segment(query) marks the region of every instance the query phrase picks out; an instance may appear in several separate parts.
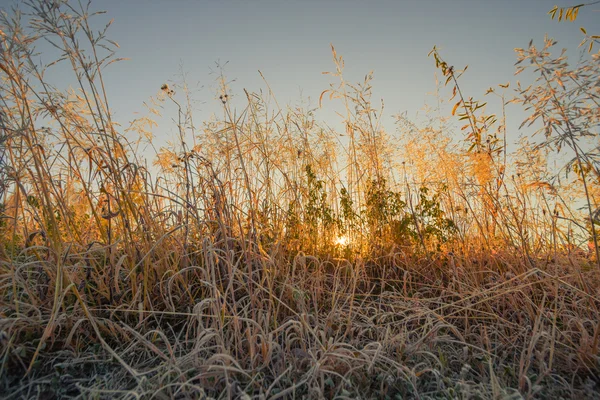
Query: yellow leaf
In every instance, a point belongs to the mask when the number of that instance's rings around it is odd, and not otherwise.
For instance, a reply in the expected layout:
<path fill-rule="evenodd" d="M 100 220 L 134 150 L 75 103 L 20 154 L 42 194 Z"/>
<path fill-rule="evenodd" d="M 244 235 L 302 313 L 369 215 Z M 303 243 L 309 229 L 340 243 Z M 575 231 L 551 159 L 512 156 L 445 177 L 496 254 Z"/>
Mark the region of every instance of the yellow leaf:
<path fill-rule="evenodd" d="M 452 116 L 454 116 L 457 109 L 461 102 L 462 101 L 460 101 L 456 103 L 452 110 Z"/>
<path fill-rule="evenodd" d="M 580 27 L 580 29 L 583 33 L 583 34 L 587 35 L 587 31 L 582 27 Z"/>

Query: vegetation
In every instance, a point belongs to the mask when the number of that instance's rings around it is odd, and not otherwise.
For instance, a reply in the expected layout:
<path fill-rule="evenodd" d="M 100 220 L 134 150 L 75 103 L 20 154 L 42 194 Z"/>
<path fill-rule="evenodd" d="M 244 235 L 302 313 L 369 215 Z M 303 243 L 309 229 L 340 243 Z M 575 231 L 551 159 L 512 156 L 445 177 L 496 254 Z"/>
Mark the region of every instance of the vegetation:
<path fill-rule="evenodd" d="M 77 2 L 30 0 L 23 15 L 18 11 L 0 16 L 0 393 L 7 398 L 504 398 L 599 398 L 600 369 L 600 258 L 598 254 L 600 179 L 598 147 L 600 54 L 586 53 L 578 65 L 569 65 L 563 53 L 555 56 L 553 39 L 517 51 L 517 71 L 532 83 L 491 88 L 487 95 L 501 99 L 500 115 L 488 114 L 485 104 L 460 90 L 463 73 L 446 62 L 437 47 L 430 54 L 446 80 L 439 90 L 439 101 L 454 106 L 449 114 L 418 123 L 397 115 L 395 133 L 382 128 L 383 113 L 371 101 L 371 74 L 355 85 L 344 80 L 344 62 L 332 46 L 335 82 L 322 94 L 318 105 L 343 104 L 343 133 L 315 119 L 314 110 L 279 106 L 272 95 L 244 92 L 245 108 L 234 110 L 226 78 L 220 76 L 222 116 L 196 126 L 186 84 L 160 87 L 154 103 L 177 113 L 178 142 L 159 151 L 149 167 L 138 148 L 152 140 L 154 109 L 124 130 L 113 121 L 103 70 L 116 60 L 116 44 L 95 28 L 98 14 Z M 536 136 L 523 138 L 516 152 L 508 152 L 505 103 L 521 103 L 530 117 L 522 124 L 538 130 Z M 79 87 L 61 92 L 44 74 L 57 63 L 71 69 Z M 60 53 L 55 62 L 40 65 L 33 46 L 45 39 Z"/>

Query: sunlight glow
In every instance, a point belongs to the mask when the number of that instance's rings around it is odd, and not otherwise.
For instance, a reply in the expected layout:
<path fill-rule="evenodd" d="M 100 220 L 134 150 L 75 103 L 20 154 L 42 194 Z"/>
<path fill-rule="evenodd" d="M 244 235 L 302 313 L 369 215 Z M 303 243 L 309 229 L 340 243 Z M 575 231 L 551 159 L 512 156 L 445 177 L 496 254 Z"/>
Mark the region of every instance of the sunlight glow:
<path fill-rule="evenodd" d="M 341 246 L 346 246 L 348 245 L 350 241 L 348 236 L 344 235 L 342 236 L 336 237 L 335 244 Z"/>

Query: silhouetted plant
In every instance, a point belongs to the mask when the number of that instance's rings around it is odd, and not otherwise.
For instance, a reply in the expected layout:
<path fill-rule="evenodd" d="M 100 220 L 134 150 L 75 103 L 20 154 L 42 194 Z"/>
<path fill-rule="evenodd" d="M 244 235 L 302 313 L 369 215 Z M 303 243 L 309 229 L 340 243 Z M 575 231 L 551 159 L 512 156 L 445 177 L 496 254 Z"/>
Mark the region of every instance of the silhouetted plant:
<path fill-rule="evenodd" d="M 327 193 L 324 186 L 324 181 L 318 179 L 310 164 L 305 167 L 307 183 L 307 196 L 304 214 L 304 223 L 309 234 L 309 240 L 313 240 L 317 243 L 326 241 L 325 232 L 336 225 L 336 217 L 333 210 L 328 203 Z"/>
<path fill-rule="evenodd" d="M 375 243 L 385 244 L 391 240 L 392 243 L 406 244 L 407 232 L 408 225 L 405 224 L 406 218 L 406 204 L 401 198 L 401 193 L 390 190 L 385 179 L 381 178 L 368 181 L 365 196 L 365 208 L 363 212 L 370 233 L 369 240 Z"/>
<path fill-rule="evenodd" d="M 421 187 L 419 191 L 419 201 L 415 208 L 416 213 L 421 223 L 423 236 L 426 240 L 430 240 L 434 239 L 438 250 L 441 244 L 449 240 L 456 231 L 456 225 L 452 219 L 446 217 L 446 213 L 442 210 L 439 199 L 439 194 L 429 195 L 429 189 L 426 187 Z"/>

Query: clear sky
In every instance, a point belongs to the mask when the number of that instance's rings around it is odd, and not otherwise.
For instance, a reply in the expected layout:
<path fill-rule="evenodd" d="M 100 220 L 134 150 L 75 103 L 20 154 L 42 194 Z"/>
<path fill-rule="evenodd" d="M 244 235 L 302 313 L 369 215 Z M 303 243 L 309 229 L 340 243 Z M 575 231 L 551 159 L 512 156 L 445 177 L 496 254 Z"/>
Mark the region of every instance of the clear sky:
<path fill-rule="evenodd" d="M 302 97 L 310 97 L 314 106 L 320 94 L 333 79 L 320 73 L 332 70 L 330 43 L 346 60 L 346 76 L 349 81 L 360 81 L 370 70 L 374 71 L 374 100 L 385 99 L 388 126 L 394 127 L 391 115 L 406 111 L 412 117 L 427 102 L 433 102 L 435 64 L 427 55 L 433 45 L 437 45 L 448 62 L 458 68 L 468 64 L 470 69 L 461 81 L 466 95 L 482 99 L 487 87 L 514 80 L 515 47 L 526 47 L 530 39 L 541 45 L 546 33 L 560 42 L 557 46 L 575 50 L 583 37 L 578 27 L 585 26 L 590 33 L 600 33 L 600 4 L 582 9 L 576 23 L 553 22 L 547 14 L 557 0 L 459 0 L 385 1 L 325 0 L 279 1 L 97 0 L 92 3 L 92 8 L 107 10 L 106 19 L 115 18 L 107 36 L 121 45 L 117 55 L 131 60 L 111 65 L 106 73 L 107 89 L 117 120 L 124 124 L 137 116 L 133 112 L 143 112 L 142 103 L 157 94 L 162 83 L 177 79 L 181 64 L 190 82 L 204 87 L 195 94 L 198 101 L 198 118 L 205 118 L 218 107 L 214 71 L 216 62 L 228 63 L 225 69 L 228 78 L 237 80 L 230 86 L 234 95 L 266 87 L 257 71 L 262 71 L 281 104 L 295 104 Z M 159 142 L 172 135 L 175 128 L 170 124 L 160 126 L 155 133 Z M 19 1 L 0 0 L 0 7 L 7 9 Z M 70 83 L 60 70 L 56 78 Z M 558 4 L 564 6 L 579 3 L 574 1 Z M 325 119 L 336 116 L 323 112 Z M 511 131 L 512 139 L 519 134 Z"/>

